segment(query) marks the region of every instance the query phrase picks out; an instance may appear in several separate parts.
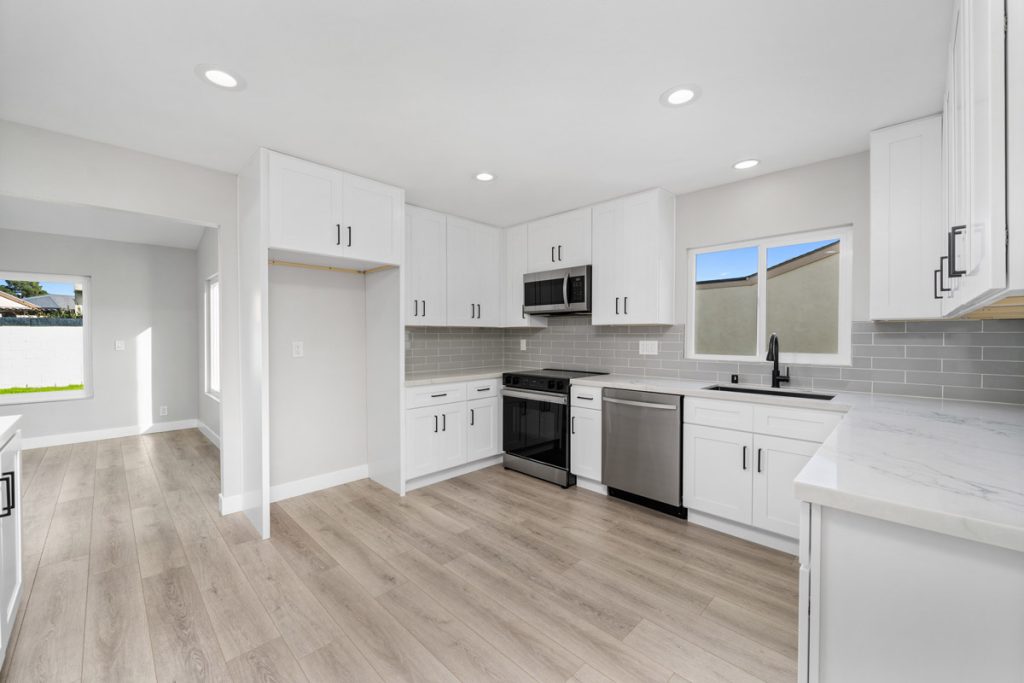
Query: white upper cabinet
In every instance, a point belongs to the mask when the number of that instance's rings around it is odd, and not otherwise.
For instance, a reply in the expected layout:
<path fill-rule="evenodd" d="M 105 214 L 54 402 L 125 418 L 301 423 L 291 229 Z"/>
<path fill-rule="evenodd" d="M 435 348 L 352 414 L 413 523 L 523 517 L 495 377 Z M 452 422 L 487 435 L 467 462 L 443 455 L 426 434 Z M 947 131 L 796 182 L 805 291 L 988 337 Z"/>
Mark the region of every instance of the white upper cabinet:
<path fill-rule="evenodd" d="M 502 290 L 504 279 L 502 264 L 503 236 L 501 229 L 450 216 L 447 219 L 446 242 L 446 268 L 447 326 L 501 327 L 504 315 L 502 304 Z"/>
<path fill-rule="evenodd" d="M 372 263 L 397 264 L 401 261 L 404 190 L 272 151 L 269 156 L 269 248 L 337 257 Z"/>
<path fill-rule="evenodd" d="M 504 327 L 540 327 L 547 326 L 547 319 L 542 316 L 534 316 L 524 313 L 524 288 L 523 275 L 528 272 L 528 226 L 524 224 L 503 230 L 505 263 L 504 314 Z"/>
<path fill-rule="evenodd" d="M 591 211 L 590 207 L 571 211 L 541 219 L 530 223 L 528 229 L 528 272 L 536 272 L 568 267 L 590 265 L 592 260 L 591 239 Z"/>
<path fill-rule="evenodd" d="M 870 138 L 870 318 L 875 319 L 891 319 L 902 320 L 941 317 L 940 290 L 947 281 L 946 273 L 937 272 L 940 257 L 944 251 L 945 222 L 942 213 L 942 117 L 937 115 L 873 131 Z"/>
<path fill-rule="evenodd" d="M 406 206 L 406 275 L 405 279 L 406 295 L 406 324 L 438 326 L 446 323 L 446 299 L 445 295 L 446 273 L 446 215 L 416 207 Z"/>
<path fill-rule="evenodd" d="M 675 320 L 675 200 L 671 194 L 660 188 L 593 206 L 593 325 L 655 324 L 673 324 Z"/>
<path fill-rule="evenodd" d="M 1006 106 L 1006 52 L 1004 36 L 1005 9 L 1003 0 L 960 0 L 956 7 L 950 41 L 944 109 L 943 151 L 945 170 L 945 234 L 942 239 L 948 291 L 942 301 L 943 315 L 958 315 L 1002 294 L 1007 285 Z"/>

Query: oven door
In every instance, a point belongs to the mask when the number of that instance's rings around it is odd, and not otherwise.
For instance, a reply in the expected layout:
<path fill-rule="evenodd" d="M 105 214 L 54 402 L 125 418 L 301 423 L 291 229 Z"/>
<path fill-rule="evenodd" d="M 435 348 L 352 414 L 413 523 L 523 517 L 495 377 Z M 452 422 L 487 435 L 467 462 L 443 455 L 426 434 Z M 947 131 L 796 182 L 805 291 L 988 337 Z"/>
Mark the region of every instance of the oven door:
<path fill-rule="evenodd" d="M 568 424 L 568 399 L 564 395 L 507 388 L 502 391 L 503 399 L 503 448 L 506 453 L 563 469 L 568 469 L 569 455 Z"/>

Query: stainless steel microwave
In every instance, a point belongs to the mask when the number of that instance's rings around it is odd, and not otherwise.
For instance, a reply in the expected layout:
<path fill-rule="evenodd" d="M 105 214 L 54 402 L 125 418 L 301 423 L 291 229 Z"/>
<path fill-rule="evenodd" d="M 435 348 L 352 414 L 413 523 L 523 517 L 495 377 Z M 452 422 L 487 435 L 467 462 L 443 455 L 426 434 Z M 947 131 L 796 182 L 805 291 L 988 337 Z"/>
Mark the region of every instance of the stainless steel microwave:
<path fill-rule="evenodd" d="M 528 314 L 583 314 L 591 312 L 592 267 L 588 265 L 533 273 L 524 274 L 524 312 Z"/>

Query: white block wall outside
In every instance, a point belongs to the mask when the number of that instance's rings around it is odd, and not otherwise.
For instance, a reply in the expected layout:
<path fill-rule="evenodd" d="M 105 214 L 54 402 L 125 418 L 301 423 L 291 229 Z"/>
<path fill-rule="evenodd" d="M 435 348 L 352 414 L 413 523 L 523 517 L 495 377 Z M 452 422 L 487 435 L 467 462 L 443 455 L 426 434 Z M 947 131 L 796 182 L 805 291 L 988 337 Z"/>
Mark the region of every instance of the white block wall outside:
<path fill-rule="evenodd" d="M 1 326 L 0 331 L 0 388 L 20 387 L 61 386 L 84 383 L 83 328 L 74 326 Z"/>

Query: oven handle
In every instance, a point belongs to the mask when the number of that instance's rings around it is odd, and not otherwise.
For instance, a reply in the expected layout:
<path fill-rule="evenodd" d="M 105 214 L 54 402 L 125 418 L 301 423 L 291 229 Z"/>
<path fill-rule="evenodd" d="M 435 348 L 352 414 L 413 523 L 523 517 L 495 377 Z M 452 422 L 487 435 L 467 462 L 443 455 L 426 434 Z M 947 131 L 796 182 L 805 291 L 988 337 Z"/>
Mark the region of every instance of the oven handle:
<path fill-rule="evenodd" d="M 502 389 L 502 397 L 518 398 L 560 405 L 566 405 L 568 401 L 566 396 L 562 395 L 524 390 L 520 390 Z"/>

